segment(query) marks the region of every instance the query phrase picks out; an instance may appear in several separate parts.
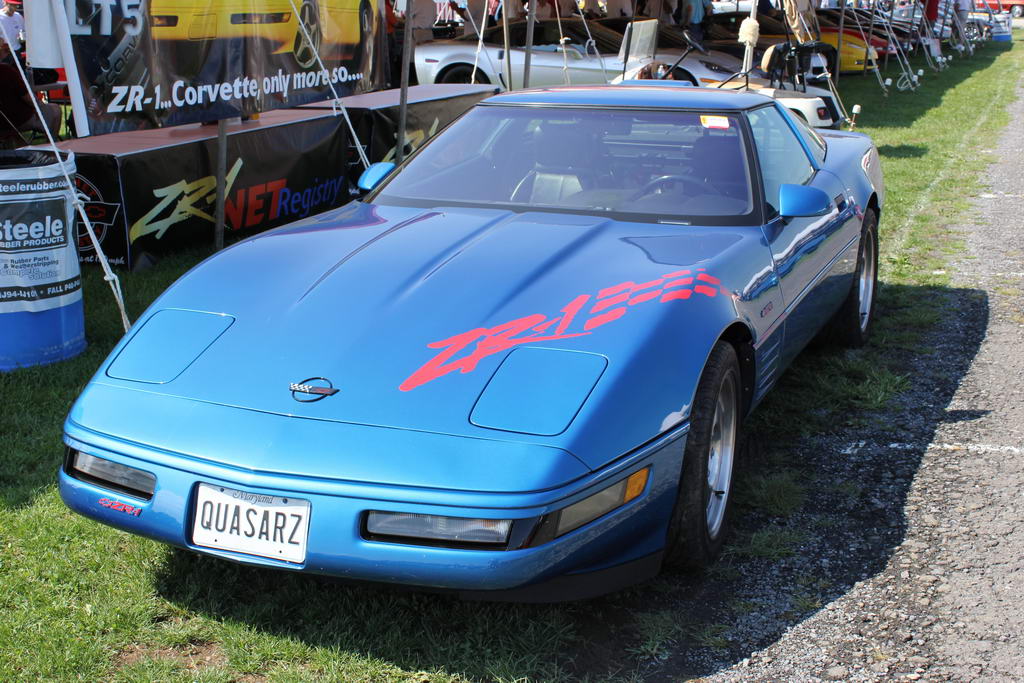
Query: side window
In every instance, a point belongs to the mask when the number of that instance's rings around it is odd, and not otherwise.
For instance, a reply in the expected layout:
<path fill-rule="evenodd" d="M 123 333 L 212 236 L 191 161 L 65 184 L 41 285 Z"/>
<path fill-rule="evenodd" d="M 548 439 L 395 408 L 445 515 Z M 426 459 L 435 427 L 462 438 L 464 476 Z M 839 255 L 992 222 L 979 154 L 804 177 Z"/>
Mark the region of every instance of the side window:
<path fill-rule="evenodd" d="M 818 162 L 819 166 L 823 164 L 826 157 L 827 150 L 827 146 L 825 142 L 817 132 L 800 116 L 791 116 L 791 118 L 807 142 L 812 154 Z"/>
<path fill-rule="evenodd" d="M 780 113 L 772 105 L 749 112 L 748 116 L 762 172 L 766 201 L 773 212 L 777 211 L 779 189 L 782 184 L 804 184 L 812 177 L 814 170 L 801 144 Z"/>

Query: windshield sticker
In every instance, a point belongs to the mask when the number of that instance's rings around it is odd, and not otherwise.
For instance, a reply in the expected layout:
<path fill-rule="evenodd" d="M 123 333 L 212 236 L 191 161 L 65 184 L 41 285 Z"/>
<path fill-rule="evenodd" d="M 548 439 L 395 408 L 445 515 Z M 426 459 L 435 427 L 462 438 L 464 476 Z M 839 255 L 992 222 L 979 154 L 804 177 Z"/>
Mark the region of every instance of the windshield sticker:
<path fill-rule="evenodd" d="M 710 129 L 729 129 L 730 126 L 728 117 L 724 116 L 708 115 L 701 115 L 700 120 L 703 127 Z"/>
<path fill-rule="evenodd" d="M 562 308 L 559 315 L 549 318 L 545 314 L 536 313 L 489 328 L 476 328 L 443 340 L 430 343 L 426 347 L 442 350 L 399 385 L 400 391 L 409 391 L 454 371 L 465 374 L 473 371 L 482 359 L 522 344 L 544 342 L 589 335 L 596 329 L 621 318 L 634 306 L 656 300 L 663 303 L 689 299 L 695 294 L 711 297 L 718 295 L 720 279 L 697 269 L 671 272 L 651 281 L 640 283 L 628 281 L 602 289 L 596 294 L 580 294 Z"/>

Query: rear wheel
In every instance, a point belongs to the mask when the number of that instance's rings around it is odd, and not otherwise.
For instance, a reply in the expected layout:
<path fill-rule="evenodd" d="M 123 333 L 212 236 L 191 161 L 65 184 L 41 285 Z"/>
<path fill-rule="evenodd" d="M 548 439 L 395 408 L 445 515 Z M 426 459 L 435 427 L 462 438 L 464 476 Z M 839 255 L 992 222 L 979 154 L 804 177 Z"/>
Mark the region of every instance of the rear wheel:
<path fill-rule="evenodd" d="M 1011 9 L 1011 13 L 1012 17 L 1019 18 L 1024 16 L 1024 6 L 1018 5 L 1014 5 Z"/>
<path fill-rule="evenodd" d="M 471 65 L 460 64 L 449 68 L 444 72 L 438 80 L 439 83 L 471 83 L 474 69 Z M 476 68 L 476 74 L 475 83 L 488 84 L 491 82 L 484 73 Z"/>
<path fill-rule="evenodd" d="M 359 14 L 360 40 L 358 52 L 359 62 L 359 69 L 365 75 L 370 64 L 373 42 L 373 28 L 374 26 L 372 9 L 368 0 L 361 0 Z"/>
<path fill-rule="evenodd" d="M 720 552 L 728 529 L 731 505 L 731 492 L 737 449 L 740 415 L 741 378 L 737 356 L 731 344 L 720 341 L 713 348 L 699 382 L 691 413 L 690 427 L 684 452 L 682 473 L 666 541 L 665 560 L 667 564 L 690 568 L 703 568 L 712 564 Z"/>
<path fill-rule="evenodd" d="M 301 69 L 308 69 L 317 63 L 317 59 L 322 41 L 322 27 L 320 19 L 319 8 L 316 0 L 304 0 L 299 8 L 298 22 L 302 25 L 297 29 L 293 47 L 293 55 L 296 62 Z"/>
<path fill-rule="evenodd" d="M 829 324 L 828 333 L 829 340 L 840 345 L 854 348 L 863 346 L 868 340 L 874 317 L 875 297 L 877 286 L 878 258 L 877 217 L 872 208 L 865 211 L 854 281 L 846 300 Z"/>

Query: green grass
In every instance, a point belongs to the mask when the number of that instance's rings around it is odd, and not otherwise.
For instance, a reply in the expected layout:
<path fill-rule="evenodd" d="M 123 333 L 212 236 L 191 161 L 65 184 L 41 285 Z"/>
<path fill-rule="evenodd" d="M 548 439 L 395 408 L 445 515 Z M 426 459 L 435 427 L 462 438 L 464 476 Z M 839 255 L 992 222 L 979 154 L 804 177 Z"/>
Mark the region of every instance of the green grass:
<path fill-rule="evenodd" d="M 691 632 L 691 637 L 695 644 L 701 647 L 719 649 L 729 648 L 730 642 L 725 636 L 728 631 L 728 625 L 724 624 L 707 624 L 696 628 Z"/>
<path fill-rule="evenodd" d="M 795 555 L 800 544 L 807 540 L 808 534 L 802 530 L 769 526 L 765 526 L 754 531 L 743 544 L 729 546 L 726 550 L 727 554 L 741 557 L 776 561 Z"/>
<path fill-rule="evenodd" d="M 799 554 L 800 547 L 842 519 L 796 514 L 812 499 L 804 489 L 813 481 L 789 452 L 798 434 L 841 431 L 876 418 L 905 387 L 913 369 L 906 362 L 938 315 L 936 301 L 948 295 L 947 260 L 963 248 L 944 229 L 965 207 L 963 192 L 973 192 L 988 156 L 980 151 L 1007 120 L 1005 110 L 1024 65 L 1024 48 L 1015 42 L 1007 47 L 993 44 L 941 74 L 927 73 L 921 91 L 882 96 L 872 78 L 843 77 L 840 85 L 848 105 L 863 104 L 859 130 L 871 134 L 880 147 L 889 194 L 881 222 L 882 276 L 877 333 L 872 344 L 856 353 L 817 349 L 802 356 L 759 412 L 755 430 L 771 442 L 771 472 L 740 487 L 742 532 L 728 549 L 727 560 L 701 576 L 666 573 L 654 584 L 588 603 L 551 606 L 466 603 L 447 597 L 349 585 L 281 572 L 259 570 L 170 550 L 163 545 L 108 529 L 69 512 L 52 485 L 61 455 L 61 422 L 72 401 L 122 333 L 108 290 L 97 270 L 87 270 L 84 287 L 89 348 L 81 357 L 58 365 L 0 375 L 0 430 L 5 448 L 0 473 L 0 680 L 225 681 L 476 681 L 641 680 L 645 674 L 636 661 L 667 662 L 684 647 L 729 648 L 729 623 L 757 603 L 729 606 L 747 570 Z M 122 275 L 130 314 L 134 319 L 155 296 L 201 256 L 194 252 L 167 259 L 146 273 Z M 820 585 L 793 586 L 793 610 L 816 610 Z M 826 489 L 851 502 L 870 485 L 869 481 Z"/>
<path fill-rule="evenodd" d="M 802 506 L 806 497 L 806 491 L 798 471 L 788 469 L 781 471 L 755 474 L 744 479 L 743 500 L 768 515 L 784 517 L 790 515 Z"/>
<path fill-rule="evenodd" d="M 642 659 L 663 660 L 671 654 L 671 648 L 682 631 L 681 627 L 677 620 L 677 615 L 669 610 L 661 610 L 654 612 L 641 612 L 634 616 L 635 625 L 639 638 L 638 642 L 630 651 Z"/>

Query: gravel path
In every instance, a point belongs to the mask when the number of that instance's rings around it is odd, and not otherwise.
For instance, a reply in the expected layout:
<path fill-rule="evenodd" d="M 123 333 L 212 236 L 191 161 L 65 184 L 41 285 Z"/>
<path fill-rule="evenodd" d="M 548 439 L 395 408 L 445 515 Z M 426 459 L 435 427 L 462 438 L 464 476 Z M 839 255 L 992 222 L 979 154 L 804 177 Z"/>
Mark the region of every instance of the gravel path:
<path fill-rule="evenodd" d="M 998 160 L 985 175 L 987 189 L 974 200 L 969 220 L 957 227 L 967 247 L 954 261 L 953 287 L 942 302 L 949 314 L 922 351 L 914 383 L 890 417 L 900 428 L 898 441 L 834 444 L 848 467 L 871 466 L 876 474 L 877 536 L 845 549 L 847 553 L 879 553 L 878 567 L 863 559 L 863 577 L 820 610 L 750 653 L 749 657 L 709 676 L 706 680 L 1024 680 L 1024 455 L 1024 238 L 1022 164 L 1024 157 L 1024 90 L 1018 89 L 1018 100 L 1009 108 L 1012 120 L 993 149 Z"/>

